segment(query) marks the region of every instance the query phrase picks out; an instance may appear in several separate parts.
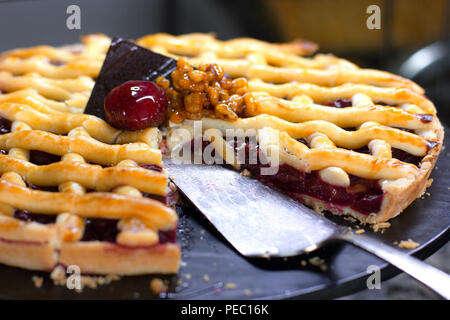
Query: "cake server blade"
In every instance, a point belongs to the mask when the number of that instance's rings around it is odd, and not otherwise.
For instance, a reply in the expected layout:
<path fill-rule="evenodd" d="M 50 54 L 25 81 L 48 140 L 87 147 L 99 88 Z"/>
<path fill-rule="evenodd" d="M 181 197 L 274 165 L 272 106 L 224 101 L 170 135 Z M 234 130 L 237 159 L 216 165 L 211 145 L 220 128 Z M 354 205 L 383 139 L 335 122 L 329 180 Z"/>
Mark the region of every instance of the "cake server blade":
<path fill-rule="evenodd" d="M 302 251 L 309 251 L 315 249 L 317 244 L 331 237 L 337 230 L 336 225 L 330 224 L 326 219 L 317 219 L 317 213 L 284 195 L 271 189 L 254 179 L 244 177 L 237 172 L 216 165 L 174 164 L 166 161 L 165 165 L 172 180 L 186 197 L 198 208 L 235 249 L 245 256 L 285 256 L 294 255 Z"/>
<path fill-rule="evenodd" d="M 296 201 L 266 186 L 254 179 L 244 177 L 237 172 L 217 165 L 176 164 L 165 158 L 164 164 L 168 171 L 171 179 L 182 193 L 191 201 L 238 252 L 247 257 L 285 257 L 313 251 L 327 242 L 339 240 L 348 242 L 369 252 L 387 261 L 423 283 L 447 299 L 450 299 L 450 277 L 445 273 L 421 261 L 375 239 L 368 236 L 349 233 L 347 228 L 336 224 Z"/>

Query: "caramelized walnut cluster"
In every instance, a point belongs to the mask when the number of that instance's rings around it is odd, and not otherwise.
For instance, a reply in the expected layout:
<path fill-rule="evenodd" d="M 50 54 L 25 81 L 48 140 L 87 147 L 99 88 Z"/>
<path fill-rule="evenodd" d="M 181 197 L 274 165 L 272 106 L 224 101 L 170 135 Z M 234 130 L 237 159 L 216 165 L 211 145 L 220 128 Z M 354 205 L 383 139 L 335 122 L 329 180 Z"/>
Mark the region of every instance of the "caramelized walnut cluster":
<path fill-rule="evenodd" d="M 232 120 L 245 116 L 250 110 L 254 108 L 254 98 L 248 91 L 248 83 L 246 78 L 238 78 L 231 80 L 226 77 L 222 68 L 216 64 L 204 64 L 195 69 L 182 59 L 178 59 L 177 68 L 171 74 L 173 88 L 170 85 L 170 81 L 164 77 L 159 77 L 156 82 L 166 93 L 169 103 L 169 119 L 173 122 L 178 123 L 185 119 L 198 120 L 205 117 Z"/>

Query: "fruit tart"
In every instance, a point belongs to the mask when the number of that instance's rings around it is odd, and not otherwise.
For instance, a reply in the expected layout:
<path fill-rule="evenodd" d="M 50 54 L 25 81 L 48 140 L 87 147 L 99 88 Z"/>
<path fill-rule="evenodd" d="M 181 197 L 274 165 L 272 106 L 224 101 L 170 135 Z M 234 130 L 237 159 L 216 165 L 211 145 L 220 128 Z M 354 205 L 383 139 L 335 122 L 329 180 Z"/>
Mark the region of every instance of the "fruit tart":
<path fill-rule="evenodd" d="M 179 268 L 180 249 L 175 240 L 177 217 L 173 209 L 174 192 L 162 163 L 162 154 L 172 155 L 174 150 L 199 142 L 202 150 L 211 149 L 230 167 L 262 182 L 317 210 L 351 216 L 363 223 L 378 224 L 393 218 L 424 192 L 442 145 L 443 131 L 432 102 L 425 97 L 423 89 L 411 81 L 386 72 L 360 68 L 350 62 L 331 55 L 318 54 L 308 57 L 317 48 L 314 44 L 301 40 L 280 44 L 269 43 L 247 38 L 220 41 L 208 34 L 192 34 L 177 36 L 153 34 L 131 42 L 99 35 L 84 36 L 81 44 L 59 48 L 44 46 L 9 51 L 0 57 L 0 175 L 0 263 L 36 270 L 51 270 L 57 266 L 78 265 L 84 273 L 105 274 L 175 273 Z M 201 132 L 194 132 L 197 122 L 201 122 Z"/>

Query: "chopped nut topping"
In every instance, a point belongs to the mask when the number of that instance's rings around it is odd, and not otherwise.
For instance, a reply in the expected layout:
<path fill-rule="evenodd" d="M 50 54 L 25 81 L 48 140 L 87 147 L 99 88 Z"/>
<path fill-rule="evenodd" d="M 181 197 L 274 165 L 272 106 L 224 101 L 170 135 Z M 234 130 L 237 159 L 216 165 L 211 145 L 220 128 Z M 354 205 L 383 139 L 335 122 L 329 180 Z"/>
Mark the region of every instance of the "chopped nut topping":
<path fill-rule="evenodd" d="M 204 64 L 195 69 L 184 60 L 180 58 L 177 63 L 177 68 L 172 72 L 171 76 L 173 87 L 170 86 L 170 82 L 167 78 L 159 77 L 156 82 L 166 93 L 169 103 L 169 118 L 171 122 L 180 123 L 184 119 L 198 120 L 204 117 L 234 120 L 248 113 L 255 108 L 255 102 L 254 98 L 248 91 L 248 83 L 246 78 L 237 78 L 233 80 L 227 78 L 222 68 L 216 64 Z"/>

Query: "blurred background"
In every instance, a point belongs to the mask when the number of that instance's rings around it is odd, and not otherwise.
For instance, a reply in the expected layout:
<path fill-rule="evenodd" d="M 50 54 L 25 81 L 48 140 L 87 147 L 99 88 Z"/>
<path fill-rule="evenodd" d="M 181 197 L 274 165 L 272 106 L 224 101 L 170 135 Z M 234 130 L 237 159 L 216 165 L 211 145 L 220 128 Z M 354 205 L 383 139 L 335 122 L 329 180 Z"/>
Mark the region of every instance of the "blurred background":
<path fill-rule="evenodd" d="M 450 0 L 228 0 L 7 0 L 0 0 L 0 51 L 41 44 L 60 45 L 76 43 L 82 34 L 99 33 L 133 39 L 153 32 L 166 32 L 174 34 L 193 32 L 215 32 L 220 39 L 239 37 L 255 37 L 263 40 L 280 42 L 301 38 L 316 42 L 320 47 L 319 52 L 330 52 L 353 61 L 363 67 L 378 68 L 394 72 L 414 80 L 425 88 L 428 96 L 436 104 L 441 118 L 450 116 L 450 74 Z M 372 299 L 385 298 L 408 299 L 435 298 L 432 293 L 406 276 L 402 275 L 383 283 L 382 290 L 365 291 L 345 298 L 350 299 Z M 81 30 L 70 30 L 66 27 L 67 7 L 74 4 L 81 8 Z M 450 247 L 448 244 L 427 261 L 449 272 Z M 370 15 L 366 11 L 370 5 L 378 5 L 381 13 L 381 29 L 368 29 L 366 22 Z"/>

